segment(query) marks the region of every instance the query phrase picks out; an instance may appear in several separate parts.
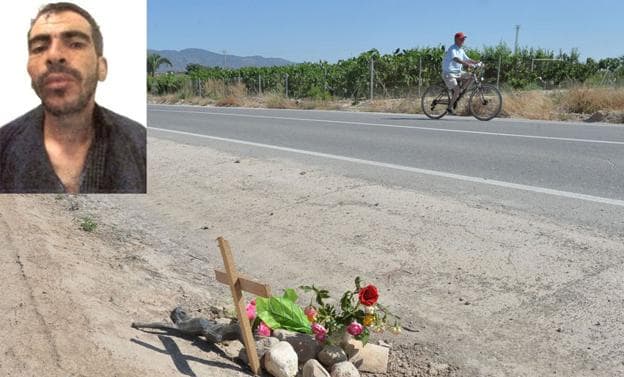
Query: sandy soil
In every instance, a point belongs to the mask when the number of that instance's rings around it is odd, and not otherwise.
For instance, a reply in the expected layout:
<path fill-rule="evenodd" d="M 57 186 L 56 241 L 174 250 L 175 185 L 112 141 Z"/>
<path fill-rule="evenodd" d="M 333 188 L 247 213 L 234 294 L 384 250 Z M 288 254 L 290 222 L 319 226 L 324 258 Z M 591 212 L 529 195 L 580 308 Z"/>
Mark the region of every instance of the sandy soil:
<path fill-rule="evenodd" d="M 180 304 L 199 316 L 211 307 L 229 306 L 229 289 L 215 281 L 213 269 L 223 267 L 215 239 L 222 235 L 231 242 L 240 271 L 270 284 L 278 294 L 283 288 L 313 283 L 329 288 L 336 296 L 350 288 L 356 275 L 380 287 L 382 301 L 402 317 L 407 330 L 397 337 L 381 336 L 393 345 L 389 376 L 609 376 L 624 375 L 624 298 L 624 242 L 591 230 L 562 225 L 523 213 L 484 207 L 417 192 L 334 175 L 293 161 L 247 159 L 206 148 L 149 138 L 149 195 L 100 196 L 0 195 L 0 286 L 3 295 L 0 304 L 0 376 L 246 376 L 246 371 L 219 348 L 197 340 L 141 332 L 130 327 L 132 321 L 166 321 L 170 310 Z M 81 230 L 80 223 L 87 216 L 98 225 L 92 233 Z"/>

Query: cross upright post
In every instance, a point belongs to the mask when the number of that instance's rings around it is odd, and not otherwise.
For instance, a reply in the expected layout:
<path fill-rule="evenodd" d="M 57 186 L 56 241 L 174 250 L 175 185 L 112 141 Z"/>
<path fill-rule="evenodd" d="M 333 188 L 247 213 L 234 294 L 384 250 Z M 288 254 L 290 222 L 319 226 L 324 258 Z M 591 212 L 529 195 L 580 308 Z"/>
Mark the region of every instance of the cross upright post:
<path fill-rule="evenodd" d="M 234 262 L 231 250 L 229 244 L 222 236 L 217 239 L 225 267 L 225 271 L 215 270 L 216 280 L 222 283 L 229 285 L 235 306 L 243 340 L 248 358 L 250 368 L 255 375 L 259 375 L 261 370 L 250 322 L 246 314 L 246 309 L 244 299 L 242 292 L 245 291 L 253 294 L 257 296 L 268 297 L 271 295 L 269 286 L 265 284 L 259 283 L 238 274 Z"/>

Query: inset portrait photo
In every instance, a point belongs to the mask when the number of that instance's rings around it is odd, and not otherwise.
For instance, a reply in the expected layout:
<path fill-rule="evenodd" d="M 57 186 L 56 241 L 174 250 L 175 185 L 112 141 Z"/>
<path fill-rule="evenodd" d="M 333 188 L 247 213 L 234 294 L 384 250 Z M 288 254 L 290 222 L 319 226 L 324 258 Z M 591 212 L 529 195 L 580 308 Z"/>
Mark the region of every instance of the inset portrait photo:
<path fill-rule="evenodd" d="M 4 45 L 0 68 L 3 77 L 2 104 L 0 111 L 0 194 L 13 193 L 146 193 L 146 1 L 118 1 L 82 0 L 70 2 L 45 3 L 31 0 L 11 3 L 10 11 L 3 12 L 0 31 Z"/>

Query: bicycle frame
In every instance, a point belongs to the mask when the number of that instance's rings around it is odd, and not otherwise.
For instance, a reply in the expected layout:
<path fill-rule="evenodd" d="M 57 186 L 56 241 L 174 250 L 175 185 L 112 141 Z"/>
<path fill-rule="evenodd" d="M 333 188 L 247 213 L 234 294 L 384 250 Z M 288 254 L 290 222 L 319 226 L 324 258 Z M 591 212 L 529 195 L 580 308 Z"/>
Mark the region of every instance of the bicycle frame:
<path fill-rule="evenodd" d="M 471 92 L 481 87 L 483 80 L 484 66 L 482 66 L 475 68 L 470 72 L 472 79 L 470 85 L 466 88 L 460 88 L 460 93 L 454 105 L 455 107 L 467 91 L 468 92 Z"/>

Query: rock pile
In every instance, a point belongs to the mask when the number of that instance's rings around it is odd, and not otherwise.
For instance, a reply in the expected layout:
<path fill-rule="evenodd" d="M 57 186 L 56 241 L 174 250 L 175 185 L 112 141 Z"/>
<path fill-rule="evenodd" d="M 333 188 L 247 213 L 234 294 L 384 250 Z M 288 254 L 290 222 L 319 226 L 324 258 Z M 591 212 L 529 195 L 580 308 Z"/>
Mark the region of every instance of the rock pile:
<path fill-rule="evenodd" d="M 365 345 L 349 336 L 345 337 L 339 345 L 333 344 L 321 345 L 310 335 L 281 330 L 275 330 L 272 337 L 256 337 L 256 345 L 261 364 L 265 371 L 276 377 L 294 377 L 301 371 L 303 377 L 360 377 L 360 372 L 377 373 L 386 373 L 388 367 L 389 351 L 388 347 L 368 343 Z M 224 352 L 233 358 L 238 358 L 247 363 L 247 357 L 243 344 L 236 340 L 224 345 Z"/>

